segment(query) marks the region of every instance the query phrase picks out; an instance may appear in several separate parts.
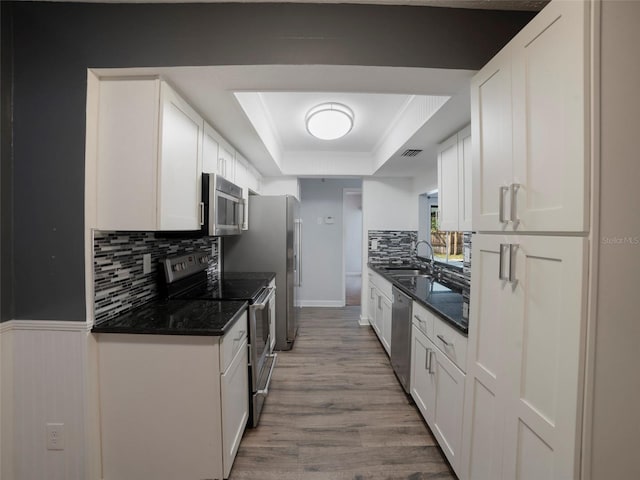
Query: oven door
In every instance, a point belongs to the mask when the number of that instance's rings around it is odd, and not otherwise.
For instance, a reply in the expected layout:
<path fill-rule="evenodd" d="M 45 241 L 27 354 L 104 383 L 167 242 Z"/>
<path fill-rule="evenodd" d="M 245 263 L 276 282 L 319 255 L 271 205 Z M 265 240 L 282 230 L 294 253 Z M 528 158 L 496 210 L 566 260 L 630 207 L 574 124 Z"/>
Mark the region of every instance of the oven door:
<path fill-rule="evenodd" d="M 271 378 L 276 361 L 277 354 L 271 354 L 270 326 L 271 322 L 270 302 L 274 302 L 275 288 L 266 288 L 256 302 L 249 306 L 250 365 L 251 383 L 251 413 L 249 421 L 249 425 L 253 427 L 257 426 L 261 409 L 268 392 Z"/>

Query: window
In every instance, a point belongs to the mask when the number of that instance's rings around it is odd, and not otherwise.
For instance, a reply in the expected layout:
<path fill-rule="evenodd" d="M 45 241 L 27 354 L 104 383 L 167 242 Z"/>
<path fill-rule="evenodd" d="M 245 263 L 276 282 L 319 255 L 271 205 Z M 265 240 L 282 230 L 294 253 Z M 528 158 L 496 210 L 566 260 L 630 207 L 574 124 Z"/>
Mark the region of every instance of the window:
<path fill-rule="evenodd" d="M 429 221 L 430 229 L 430 242 L 434 250 L 434 259 L 437 261 L 449 264 L 449 265 L 462 267 L 464 254 L 463 245 L 463 232 L 447 232 L 438 230 L 438 205 L 431 203 L 429 213 L 430 217 Z"/>

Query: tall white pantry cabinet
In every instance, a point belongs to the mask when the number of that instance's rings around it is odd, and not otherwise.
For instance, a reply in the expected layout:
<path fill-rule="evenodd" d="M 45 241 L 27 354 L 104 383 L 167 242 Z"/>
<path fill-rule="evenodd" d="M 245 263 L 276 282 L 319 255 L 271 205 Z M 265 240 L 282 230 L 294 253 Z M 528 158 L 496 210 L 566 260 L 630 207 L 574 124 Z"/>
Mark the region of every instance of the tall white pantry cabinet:
<path fill-rule="evenodd" d="M 586 314 L 589 217 L 590 125 L 590 20 L 592 4 L 588 1 L 552 1 L 472 79 L 473 225 L 478 234 L 473 236 L 471 311 L 463 425 L 462 478 L 471 480 L 524 479 L 566 480 L 580 477 L 580 466 Z"/>

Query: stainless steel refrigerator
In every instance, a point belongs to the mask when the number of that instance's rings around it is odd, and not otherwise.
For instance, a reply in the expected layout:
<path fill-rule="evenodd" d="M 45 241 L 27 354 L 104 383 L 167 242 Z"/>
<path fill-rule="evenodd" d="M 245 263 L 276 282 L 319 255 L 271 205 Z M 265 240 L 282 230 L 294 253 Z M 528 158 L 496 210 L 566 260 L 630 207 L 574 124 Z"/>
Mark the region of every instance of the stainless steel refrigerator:
<path fill-rule="evenodd" d="M 244 232 L 239 236 L 224 238 L 222 272 L 276 272 L 276 350 L 288 350 L 292 348 L 298 330 L 298 290 L 300 283 L 301 225 L 298 199 L 289 195 L 280 196 L 249 196 L 249 230 Z"/>

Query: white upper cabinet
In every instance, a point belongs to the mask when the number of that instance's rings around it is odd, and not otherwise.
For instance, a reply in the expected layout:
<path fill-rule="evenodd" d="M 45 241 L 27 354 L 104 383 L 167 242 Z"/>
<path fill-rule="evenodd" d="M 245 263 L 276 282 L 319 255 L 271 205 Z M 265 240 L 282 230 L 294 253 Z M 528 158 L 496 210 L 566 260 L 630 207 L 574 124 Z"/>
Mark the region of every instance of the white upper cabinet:
<path fill-rule="evenodd" d="M 205 122 L 204 124 L 203 145 L 203 172 L 208 173 L 214 173 L 222 176 L 235 184 L 235 160 L 236 154 L 235 150 L 212 126 Z"/>
<path fill-rule="evenodd" d="M 218 173 L 231 182 L 236 184 L 235 173 L 236 164 L 235 159 L 235 150 L 223 140 L 219 144 L 218 159 L 219 163 L 218 169 Z"/>
<path fill-rule="evenodd" d="M 205 122 L 204 124 L 203 141 L 203 172 L 208 173 L 221 174 L 220 169 L 220 163 L 218 154 L 220 142 L 220 136 L 210 125 Z"/>
<path fill-rule="evenodd" d="M 470 231 L 472 227 L 472 217 L 471 213 L 472 197 L 471 130 L 469 126 L 439 145 L 437 161 L 438 173 L 438 187 L 439 229 L 445 231 Z"/>
<path fill-rule="evenodd" d="M 99 104 L 96 198 L 97 208 L 96 227 L 103 230 L 194 230 L 200 228 L 200 180 L 202 169 L 202 149 L 203 119 L 164 82 L 157 79 L 103 80 L 100 85 Z"/>
<path fill-rule="evenodd" d="M 588 230 L 588 170 L 589 86 L 588 79 L 589 57 L 588 2 L 570 2 L 558 1 L 548 5 L 490 62 L 472 80 L 471 89 L 474 161 L 474 231 L 497 231 L 583 232 Z"/>
<path fill-rule="evenodd" d="M 458 196 L 458 142 L 457 133 L 441 144 L 440 144 L 437 158 L 438 178 L 438 226 L 439 230 L 448 231 L 458 231 L 458 205 L 459 201 Z"/>

